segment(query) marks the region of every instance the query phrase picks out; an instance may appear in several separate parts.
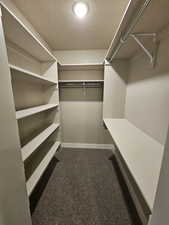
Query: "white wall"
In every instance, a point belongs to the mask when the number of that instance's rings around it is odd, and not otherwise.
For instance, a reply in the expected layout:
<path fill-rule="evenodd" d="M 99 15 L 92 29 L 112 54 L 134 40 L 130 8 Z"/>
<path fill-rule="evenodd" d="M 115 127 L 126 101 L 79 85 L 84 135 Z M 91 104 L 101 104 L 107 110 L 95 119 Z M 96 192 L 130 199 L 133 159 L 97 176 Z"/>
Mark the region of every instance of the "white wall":
<path fill-rule="evenodd" d="M 87 88 L 85 92 L 83 88 L 61 88 L 60 91 L 61 118 L 62 130 L 62 142 L 71 143 L 76 143 L 99 144 L 107 144 L 112 142 L 108 132 L 103 126 L 103 117 L 102 113 L 103 101 L 103 90 L 100 88 Z M 82 71 L 62 71 L 59 75 L 59 79 L 103 79 L 103 71 L 89 70 L 84 70 Z"/>
<path fill-rule="evenodd" d="M 62 142 L 71 143 L 77 143 L 98 144 L 106 144 L 111 143 L 111 138 L 109 138 L 109 134 L 108 134 L 107 130 L 105 130 L 103 126 L 102 115 L 102 102 L 98 101 L 91 101 L 93 102 L 87 101 L 69 101 L 71 102 L 62 101 L 61 104 L 61 109 L 62 137 Z"/>
<path fill-rule="evenodd" d="M 59 72 L 60 76 L 59 75 L 60 79 L 65 80 L 103 80 L 104 78 L 103 74 L 103 70 L 84 70 L 86 69 L 79 71 L 78 70 L 74 71 L 75 70 L 69 70 L 61 71 Z"/>
<path fill-rule="evenodd" d="M 127 61 L 117 61 L 112 64 L 113 65 L 110 64 L 106 65 L 104 69 L 104 94 L 103 113 L 103 117 L 106 118 L 124 118 L 125 104 L 126 92 L 126 88 L 127 84 L 126 83 L 128 71 L 128 66 Z"/>
<path fill-rule="evenodd" d="M 130 70 L 128 80 L 126 100 L 125 115 L 126 118 L 149 135 L 164 145 L 166 137 L 169 121 L 169 65 L 168 61 L 169 57 L 169 38 L 161 43 L 158 54 L 158 63 L 155 68 L 152 68 L 149 62 L 147 57 L 142 55 L 132 60 L 130 66 Z"/>
<path fill-rule="evenodd" d="M 107 50 L 105 49 L 100 49 L 96 50 L 81 50 L 59 51 L 55 51 L 54 54 L 58 60 L 61 64 L 83 64 L 91 63 L 89 64 L 98 63 L 103 63 L 105 55 L 106 55 Z"/>

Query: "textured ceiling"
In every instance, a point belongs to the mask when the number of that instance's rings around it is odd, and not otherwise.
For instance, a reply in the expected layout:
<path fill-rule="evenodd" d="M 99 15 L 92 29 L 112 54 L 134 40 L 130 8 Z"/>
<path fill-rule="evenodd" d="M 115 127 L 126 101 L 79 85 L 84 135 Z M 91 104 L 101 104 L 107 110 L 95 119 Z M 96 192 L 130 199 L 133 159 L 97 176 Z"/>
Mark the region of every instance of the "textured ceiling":
<path fill-rule="evenodd" d="M 72 10 L 72 6 L 76 0 L 30 0 L 26 1 L 22 0 L 13 0 L 13 1 L 23 14 L 41 35 L 48 43 L 52 49 L 57 50 L 69 50 L 92 49 L 103 49 L 108 48 L 110 43 L 121 20 L 125 9 L 129 1 L 130 0 L 83 0 L 88 3 L 90 10 L 86 18 L 80 20 L 74 16 Z"/>

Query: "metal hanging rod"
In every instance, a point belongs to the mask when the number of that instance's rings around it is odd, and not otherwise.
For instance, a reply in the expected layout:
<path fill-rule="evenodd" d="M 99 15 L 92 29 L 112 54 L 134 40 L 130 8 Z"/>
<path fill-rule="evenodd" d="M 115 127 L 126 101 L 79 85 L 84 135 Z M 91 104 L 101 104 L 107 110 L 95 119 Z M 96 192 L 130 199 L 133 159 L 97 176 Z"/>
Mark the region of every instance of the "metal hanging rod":
<path fill-rule="evenodd" d="M 146 9 L 151 2 L 153 0 L 144 0 L 140 6 L 139 5 L 139 10 L 137 6 L 137 12 L 132 14 L 133 18 L 132 22 L 125 33 L 121 32 L 121 37 L 119 39 L 119 43 L 118 41 L 117 45 L 113 46 L 114 40 L 113 42 L 109 49 L 109 53 L 107 55 L 107 60 L 111 62 L 113 62 L 112 61 L 119 51 L 124 43 L 125 43 L 132 33 L 135 27 L 139 21 L 143 14 Z M 120 26 L 122 25 L 123 21 L 127 16 L 128 10 L 132 8 L 135 0 L 130 0 L 130 2 L 128 6 Z M 120 27 L 119 28 L 120 30 Z"/>
<path fill-rule="evenodd" d="M 59 87 L 64 88 L 98 88 L 103 87 L 103 81 L 95 82 L 94 81 L 92 82 L 85 81 L 71 82 L 67 81 L 69 82 L 59 82 Z"/>

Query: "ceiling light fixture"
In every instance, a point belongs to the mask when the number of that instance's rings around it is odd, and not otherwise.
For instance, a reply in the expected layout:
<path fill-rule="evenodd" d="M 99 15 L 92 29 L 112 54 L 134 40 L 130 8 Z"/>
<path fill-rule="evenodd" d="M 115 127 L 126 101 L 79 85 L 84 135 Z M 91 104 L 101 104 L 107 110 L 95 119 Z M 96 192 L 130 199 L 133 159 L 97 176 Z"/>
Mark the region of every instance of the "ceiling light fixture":
<path fill-rule="evenodd" d="M 73 11 L 76 16 L 81 19 L 85 17 L 88 12 L 89 9 L 87 4 L 83 2 L 78 2 L 76 3 L 75 3 L 73 7 Z"/>

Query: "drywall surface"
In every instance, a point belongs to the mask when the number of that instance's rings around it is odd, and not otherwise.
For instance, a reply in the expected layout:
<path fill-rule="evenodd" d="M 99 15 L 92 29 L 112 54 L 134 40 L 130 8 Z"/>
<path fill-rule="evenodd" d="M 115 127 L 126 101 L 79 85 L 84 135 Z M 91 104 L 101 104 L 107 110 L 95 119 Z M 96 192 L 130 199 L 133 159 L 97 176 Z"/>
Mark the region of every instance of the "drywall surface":
<path fill-rule="evenodd" d="M 0 72 L 1 76 L 0 77 L 0 100 L 1 104 L 0 117 L 0 173 L 0 225 L 17 225 L 22 224 L 27 225 L 31 225 L 31 219 L 29 211 L 29 201 L 27 195 L 25 180 L 24 171 L 24 166 L 21 157 L 21 151 L 20 147 L 18 129 L 16 120 L 14 103 L 12 91 L 11 79 L 10 72 L 8 66 L 8 62 L 6 49 L 2 26 L 1 19 L 0 20 Z"/>
<path fill-rule="evenodd" d="M 168 61 L 169 55 L 169 38 L 161 42 L 159 49 L 157 63 L 156 67 L 152 68 L 146 56 L 140 56 L 132 60 L 130 66 L 130 71 L 128 79 L 127 91 L 126 100 L 125 117 L 139 128 L 158 141 L 164 145 L 166 138 L 167 131 L 169 122 L 169 65 Z"/>
<path fill-rule="evenodd" d="M 102 102 L 98 102 L 96 101 L 92 102 L 80 101 L 75 102 L 73 101 L 68 102 L 62 101 L 61 104 L 61 110 L 62 138 L 62 142 L 71 143 L 75 143 L 96 144 L 106 144 L 111 143 L 111 138 L 110 138 L 107 130 L 103 127 L 102 114 Z"/>
<path fill-rule="evenodd" d="M 102 108 L 103 106 L 103 88 L 60 88 L 60 99 L 61 113 L 62 135 L 62 142 L 71 143 L 99 144 L 107 144 L 112 143 L 111 138 L 107 130 L 104 129 L 103 122 Z M 75 76 L 73 76 L 73 71 L 62 71 L 59 75 L 59 79 L 74 79 L 90 79 L 88 78 L 95 79 L 103 79 L 103 71 L 97 71 L 87 70 L 85 71 L 75 71 Z"/>
<path fill-rule="evenodd" d="M 64 70 L 66 71 L 62 71 L 58 72 L 60 73 L 60 79 L 65 80 L 104 80 L 103 71 L 101 70 L 87 70 L 87 73 L 86 70 L 83 70 L 79 72 L 80 71 L 71 71 L 67 70 L 69 71 Z"/>
<path fill-rule="evenodd" d="M 127 61 L 123 61 L 121 60 L 115 62 L 111 65 L 112 64 L 105 65 L 104 72 L 104 94 L 103 113 L 103 117 L 106 118 L 124 118 L 125 105 L 126 91 L 126 82 L 128 71 L 128 66 Z"/>
<path fill-rule="evenodd" d="M 96 50 L 78 50 L 60 51 L 55 51 L 54 54 L 55 56 L 61 64 L 90 64 L 99 63 L 103 63 L 105 55 L 106 55 L 107 50 L 105 49 L 100 49 Z"/>

